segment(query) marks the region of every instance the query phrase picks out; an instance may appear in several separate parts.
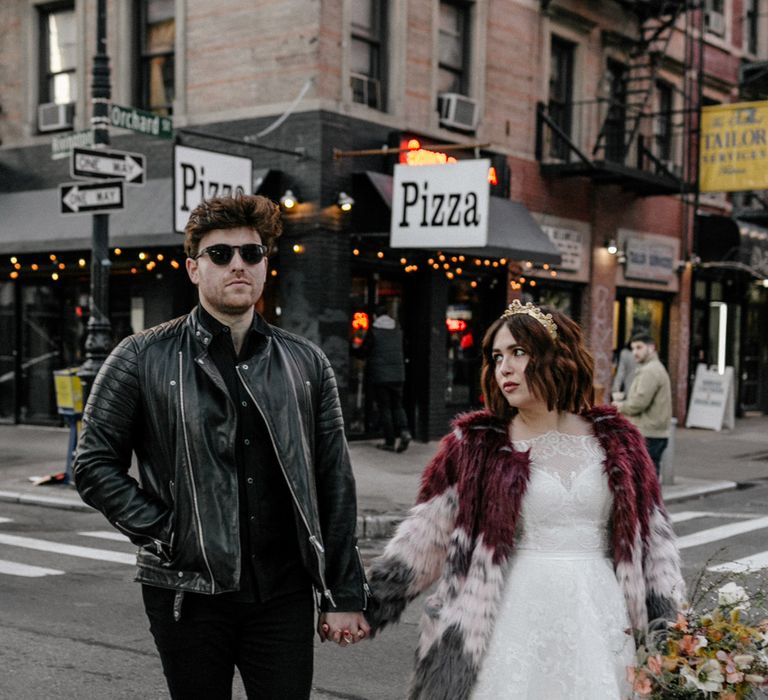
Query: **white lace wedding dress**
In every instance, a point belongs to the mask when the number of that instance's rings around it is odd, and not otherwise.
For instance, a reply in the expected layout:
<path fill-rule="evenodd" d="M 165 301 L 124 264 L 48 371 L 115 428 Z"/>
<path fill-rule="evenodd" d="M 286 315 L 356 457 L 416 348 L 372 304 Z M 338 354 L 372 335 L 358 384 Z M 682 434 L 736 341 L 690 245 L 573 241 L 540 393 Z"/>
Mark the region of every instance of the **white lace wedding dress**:
<path fill-rule="evenodd" d="M 570 435 L 554 431 L 514 444 L 517 451 L 531 449 L 531 477 L 522 507 L 522 530 L 510 563 L 510 571 L 490 643 L 472 696 L 473 700 L 619 700 L 632 696 L 626 677 L 626 667 L 634 664 L 634 640 L 626 631 L 630 626 L 625 602 L 609 559 L 607 524 L 612 498 L 602 468 L 604 453 L 595 437 Z"/>

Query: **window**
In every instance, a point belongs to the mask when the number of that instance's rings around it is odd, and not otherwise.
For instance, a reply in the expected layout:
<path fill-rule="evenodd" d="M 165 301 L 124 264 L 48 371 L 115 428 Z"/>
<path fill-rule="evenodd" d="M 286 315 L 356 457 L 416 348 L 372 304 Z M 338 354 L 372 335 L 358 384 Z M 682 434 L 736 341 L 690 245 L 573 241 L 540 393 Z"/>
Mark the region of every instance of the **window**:
<path fill-rule="evenodd" d="M 706 31 L 711 34 L 721 37 L 725 37 L 725 0 L 704 0 L 705 13 L 704 18 Z"/>
<path fill-rule="evenodd" d="M 759 0 L 746 0 L 746 14 L 744 43 L 746 51 L 751 54 L 756 55 L 759 48 L 758 35 L 760 15 L 759 8 L 760 3 Z"/>
<path fill-rule="evenodd" d="M 575 45 L 558 37 L 553 35 L 551 39 L 551 48 L 548 113 L 553 122 L 568 136 L 572 136 L 573 108 L 573 88 Z M 566 142 L 554 133 L 550 147 L 550 155 L 561 160 L 568 160 L 570 151 Z"/>
<path fill-rule="evenodd" d="M 353 101 L 380 110 L 385 108 L 384 92 L 385 72 L 384 58 L 386 54 L 385 40 L 386 36 L 386 0 L 351 0 L 352 16 L 350 78 Z"/>
<path fill-rule="evenodd" d="M 656 87 L 657 97 L 657 111 L 655 118 L 654 138 L 655 142 L 655 155 L 661 160 L 667 162 L 671 160 L 672 152 L 672 133 L 673 89 L 671 85 L 663 81 L 657 81 Z"/>
<path fill-rule="evenodd" d="M 439 26 L 438 93 L 448 92 L 469 95 L 469 5 L 461 2 L 441 1 L 439 9 Z"/>
<path fill-rule="evenodd" d="M 175 25 L 174 0 L 137 0 L 138 53 L 139 61 L 136 99 L 138 106 L 164 116 L 171 115 L 175 89 L 174 71 L 175 65 Z"/>
<path fill-rule="evenodd" d="M 610 161 L 623 163 L 625 158 L 625 150 L 627 99 L 627 70 L 625 64 L 609 59 L 607 66 L 607 77 L 609 89 L 609 93 L 607 114 L 604 126 L 605 142 L 605 159 Z"/>
<path fill-rule="evenodd" d="M 40 15 L 41 52 L 40 63 L 41 69 L 39 103 L 47 103 L 65 104 L 74 102 L 77 97 L 76 68 L 76 33 L 75 12 L 72 5 L 43 8 Z"/>

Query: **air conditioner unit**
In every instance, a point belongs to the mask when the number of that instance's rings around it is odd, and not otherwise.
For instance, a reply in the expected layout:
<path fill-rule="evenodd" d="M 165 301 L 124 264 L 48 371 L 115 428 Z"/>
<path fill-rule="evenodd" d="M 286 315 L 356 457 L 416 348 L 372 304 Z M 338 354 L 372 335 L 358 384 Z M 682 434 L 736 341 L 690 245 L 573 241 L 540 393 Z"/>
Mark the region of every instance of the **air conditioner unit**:
<path fill-rule="evenodd" d="M 362 74 L 354 73 L 350 73 L 350 82 L 352 93 L 352 98 L 354 102 L 366 105 L 375 109 L 382 109 L 381 92 L 381 85 L 379 80 Z"/>
<path fill-rule="evenodd" d="M 725 16 L 721 13 L 713 11 L 707 11 L 705 14 L 705 26 L 707 31 L 718 36 L 724 36 L 725 32 Z"/>
<path fill-rule="evenodd" d="M 55 103 L 43 103 L 38 106 L 38 129 L 42 132 L 46 132 L 72 128 L 74 123 L 75 103 L 69 103 L 59 104 Z"/>
<path fill-rule="evenodd" d="M 440 124 L 449 128 L 465 131 L 475 131 L 479 120 L 479 106 L 475 100 L 457 93 L 440 93 L 438 97 L 438 109 L 440 120 Z"/>

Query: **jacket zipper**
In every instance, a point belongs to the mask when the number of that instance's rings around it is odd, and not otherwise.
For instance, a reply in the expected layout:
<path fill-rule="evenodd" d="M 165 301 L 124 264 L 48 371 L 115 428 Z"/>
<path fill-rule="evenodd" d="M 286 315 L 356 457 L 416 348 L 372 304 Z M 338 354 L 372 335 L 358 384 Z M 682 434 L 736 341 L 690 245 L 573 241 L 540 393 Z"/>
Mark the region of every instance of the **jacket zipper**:
<path fill-rule="evenodd" d="M 368 600 L 372 596 L 371 590 L 368 583 L 362 558 L 359 548 L 356 544 L 355 546 L 356 553 L 361 569 L 361 574 L 363 582 L 363 611 L 367 610 Z"/>
<path fill-rule="evenodd" d="M 114 521 L 114 526 L 125 534 L 132 535 L 139 539 L 147 538 L 146 534 L 139 533 L 125 526 L 118 521 Z M 158 538 L 150 538 L 156 547 L 158 553 L 162 552 L 162 546 L 166 545 L 170 553 L 171 544 L 170 542 L 166 542 Z"/>
<path fill-rule="evenodd" d="M 212 570 L 209 563 L 205 548 L 203 533 L 202 520 L 200 514 L 197 492 L 192 465 L 186 421 L 186 414 L 184 406 L 183 367 L 183 354 L 180 350 L 178 354 L 179 360 L 179 376 L 180 406 L 185 449 L 192 493 L 195 516 L 198 528 L 198 537 L 202 556 L 210 577 L 211 583 L 211 594 L 216 593 L 216 585 Z"/>
<path fill-rule="evenodd" d="M 270 424 L 247 383 L 238 370 L 238 377 L 260 414 L 267 428 L 276 457 L 294 502 L 305 526 L 307 532 L 318 562 L 318 572 L 323 588 L 323 594 L 335 609 L 336 605 L 331 592 L 327 585 L 321 559 L 321 554 L 324 554 L 324 549 L 317 536 L 313 534 L 307 518 L 297 497 L 293 486 L 289 478 L 275 441 Z"/>

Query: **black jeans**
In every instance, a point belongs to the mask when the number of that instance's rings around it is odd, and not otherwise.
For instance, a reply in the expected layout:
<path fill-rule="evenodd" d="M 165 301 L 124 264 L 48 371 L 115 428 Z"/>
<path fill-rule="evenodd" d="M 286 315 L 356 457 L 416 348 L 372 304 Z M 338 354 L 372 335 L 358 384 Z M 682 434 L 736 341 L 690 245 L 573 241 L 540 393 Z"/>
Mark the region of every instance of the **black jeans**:
<path fill-rule="evenodd" d="M 645 440 L 648 452 L 655 466 L 657 476 L 660 476 L 660 465 L 662 456 L 668 444 L 668 438 L 654 438 L 646 437 Z"/>
<path fill-rule="evenodd" d="M 395 438 L 403 432 L 408 430 L 407 419 L 402 403 L 403 389 L 403 383 L 375 383 L 373 387 L 373 393 L 378 409 L 385 442 L 388 446 L 394 446 Z"/>
<path fill-rule="evenodd" d="M 174 621 L 173 606 L 175 591 L 143 585 L 145 607 L 156 646 L 159 652 L 171 697 L 175 700 L 230 700 L 235 666 L 239 670 L 249 699 L 309 700 L 313 669 L 314 600 L 310 589 L 260 603 L 237 602 L 216 596 L 185 593 L 180 621 Z"/>

